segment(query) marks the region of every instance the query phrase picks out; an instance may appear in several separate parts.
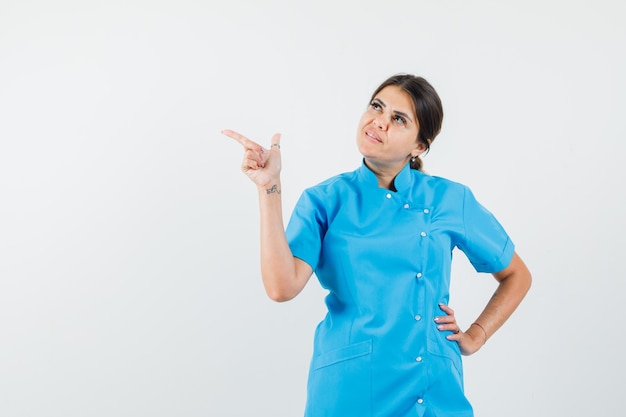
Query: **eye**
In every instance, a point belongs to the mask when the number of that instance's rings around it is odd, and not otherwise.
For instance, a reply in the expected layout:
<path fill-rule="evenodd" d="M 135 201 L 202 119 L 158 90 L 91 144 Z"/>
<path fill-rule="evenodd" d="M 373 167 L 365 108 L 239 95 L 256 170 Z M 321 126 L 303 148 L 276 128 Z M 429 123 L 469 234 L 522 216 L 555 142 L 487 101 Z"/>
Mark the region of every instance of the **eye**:
<path fill-rule="evenodd" d="M 370 104 L 370 108 L 374 109 L 372 110 L 380 111 L 382 108 L 380 104 L 374 101 L 373 100 Z"/>
<path fill-rule="evenodd" d="M 393 118 L 393 120 L 397 123 L 401 125 L 406 125 L 406 119 L 403 117 L 399 115 L 395 115 Z"/>

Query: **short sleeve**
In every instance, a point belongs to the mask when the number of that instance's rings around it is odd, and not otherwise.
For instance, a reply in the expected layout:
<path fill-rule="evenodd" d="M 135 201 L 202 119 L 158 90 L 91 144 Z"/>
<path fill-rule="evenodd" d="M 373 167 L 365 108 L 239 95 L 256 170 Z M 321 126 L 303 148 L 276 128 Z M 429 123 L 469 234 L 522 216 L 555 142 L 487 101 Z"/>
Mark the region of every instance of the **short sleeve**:
<path fill-rule="evenodd" d="M 502 226 L 493 215 L 477 201 L 469 188 L 465 187 L 463 202 L 463 212 L 464 234 L 457 246 L 465 253 L 477 272 L 495 273 L 504 269 L 509 265 L 514 253 L 514 245 Z"/>
<path fill-rule="evenodd" d="M 322 241 L 325 234 L 326 222 L 322 205 L 320 199 L 315 197 L 313 193 L 307 190 L 300 197 L 294 209 L 287 227 L 286 232 L 287 240 L 293 255 L 309 264 L 314 271 L 317 266 L 321 253 Z"/>

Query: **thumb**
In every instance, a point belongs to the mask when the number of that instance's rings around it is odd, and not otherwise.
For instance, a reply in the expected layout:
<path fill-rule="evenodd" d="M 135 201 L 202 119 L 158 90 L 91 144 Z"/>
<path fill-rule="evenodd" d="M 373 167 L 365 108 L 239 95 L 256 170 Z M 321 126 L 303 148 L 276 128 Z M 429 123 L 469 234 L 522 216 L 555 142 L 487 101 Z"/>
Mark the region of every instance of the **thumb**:
<path fill-rule="evenodd" d="M 272 149 L 276 148 L 279 150 L 280 150 L 280 146 L 281 134 L 279 133 L 275 133 L 277 134 L 274 134 L 271 140 L 271 145 L 270 149 Z"/>

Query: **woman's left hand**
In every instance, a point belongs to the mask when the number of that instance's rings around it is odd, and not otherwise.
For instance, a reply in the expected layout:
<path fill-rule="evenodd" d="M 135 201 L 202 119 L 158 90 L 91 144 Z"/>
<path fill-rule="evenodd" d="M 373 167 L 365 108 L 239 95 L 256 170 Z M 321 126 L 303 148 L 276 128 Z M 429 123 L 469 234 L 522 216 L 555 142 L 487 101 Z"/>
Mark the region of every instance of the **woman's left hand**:
<path fill-rule="evenodd" d="M 437 316 L 435 320 L 438 330 L 443 331 L 451 331 L 454 333 L 445 337 L 449 340 L 458 342 L 460 350 L 463 355 L 471 355 L 481 348 L 486 341 L 479 328 L 477 332 L 476 326 L 472 326 L 467 331 L 463 332 L 458 325 L 452 309 L 444 304 L 439 304 L 440 309 L 447 314 L 443 316 Z"/>

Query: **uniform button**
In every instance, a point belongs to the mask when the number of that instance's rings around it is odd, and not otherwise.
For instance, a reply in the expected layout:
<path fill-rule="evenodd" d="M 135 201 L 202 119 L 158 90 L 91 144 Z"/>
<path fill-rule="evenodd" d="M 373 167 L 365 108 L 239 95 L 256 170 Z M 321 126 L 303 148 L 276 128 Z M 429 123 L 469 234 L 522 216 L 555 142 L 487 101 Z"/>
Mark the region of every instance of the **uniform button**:
<path fill-rule="evenodd" d="M 419 321 L 423 318 L 419 315 L 415 315 L 414 319 L 417 321 Z"/>
<path fill-rule="evenodd" d="M 423 404 L 424 400 L 422 398 L 418 398 L 417 401 L 418 404 Z"/>
<path fill-rule="evenodd" d="M 422 277 L 422 273 L 420 272 L 419 271 L 416 275 L 417 278 L 421 278 Z"/>
<path fill-rule="evenodd" d="M 391 197 L 391 194 L 389 193 L 387 193 L 385 197 L 388 199 L 392 198 Z"/>
<path fill-rule="evenodd" d="M 426 214 L 430 213 L 429 212 L 429 209 L 425 209 L 422 211 Z"/>
<path fill-rule="evenodd" d="M 423 358 L 421 356 L 417 356 L 419 357 L 416 357 L 416 361 L 418 362 L 422 362 Z"/>
<path fill-rule="evenodd" d="M 426 232 L 422 232 L 419 234 L 423 237 L 425 237 L 427 235 Z"/>
<path fill-rule="evenodd" d="M 409 204 L 404 204 L 404 208 L 407 209 L 410 207 Z"/>

